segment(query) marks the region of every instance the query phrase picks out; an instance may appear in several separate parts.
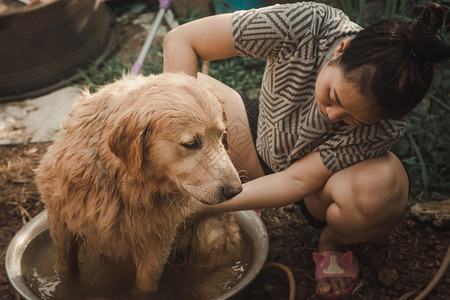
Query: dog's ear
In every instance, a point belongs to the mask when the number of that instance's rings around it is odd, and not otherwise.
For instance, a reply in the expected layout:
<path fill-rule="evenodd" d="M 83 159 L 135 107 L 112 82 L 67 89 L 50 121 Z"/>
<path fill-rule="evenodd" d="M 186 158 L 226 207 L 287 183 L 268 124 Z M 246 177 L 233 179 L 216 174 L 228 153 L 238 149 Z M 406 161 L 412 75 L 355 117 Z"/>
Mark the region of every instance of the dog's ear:
<path fill-rule="evenodd" d="M 226 150 L 229 150 L 228 137 L 228 128 L 229 130 L 228 124 L 228 120 L 225 111 L 225 103 L 223 99 L 219 97 L 215 91 L 213 89 L 211 92 L 215 97 L 221 106 L 222 108 L 222 118 L 224 122 L 226 125 L 226 131 L 225 129 L 226 134 L 223 137 L 222 142 Z"/>
<path fill-rule="evenodd" d="M 114 128 L 108 140 L 108 145 L 112 153 L 120 159 L 124 164 L 129 175 L 133 177 L 137 177 L 145 159 L 146 144 L 145 142 L 147 134 L 149 130 L 149 125 L 141 126 L 135 122 L 130 122 L 130 120 L 121 120 Z"/>

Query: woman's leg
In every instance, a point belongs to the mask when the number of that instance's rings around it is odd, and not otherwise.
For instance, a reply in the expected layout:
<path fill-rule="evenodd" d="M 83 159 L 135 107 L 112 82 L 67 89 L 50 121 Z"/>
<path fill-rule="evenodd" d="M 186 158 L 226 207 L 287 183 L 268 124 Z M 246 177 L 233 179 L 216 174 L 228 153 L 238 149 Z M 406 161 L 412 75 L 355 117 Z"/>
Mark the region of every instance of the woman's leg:
<path fill-rule="evenodd" d="M 227 139 L 229 150 L 229 154 L 232 161 L 241 176 L 246 181 L 260 177 L 264 175 L 263 171 L 261 167 L 253 141 L 250 129 L 245 106 L 239 93 L 234 90 L 230 87 L 211 77 L 202 73 L 198 73 L 198 79 L 209 83 L 215 87 L 217 96 L 223 100 L 224 102 L 225 113 L 227 118 L 227 127 L 228 135 Z"/>
<path fill-rule="evenodd" d="M 350 249 L 350 245 L 356 244 L 376 239 L 389 233 L 404 214 L 408 199 L 409 181 L 405 170 L 399 159 L 393 154 L 389 152 L 376 158 L 366 160 L 344 169 L 332 175 L 323 188 L 316 193 L 305 198 L 305 204 L 312 215 L 318 219 L 326 221 L 327 225 L 321 234 L 319 242 L 319 251 L 333 251 L 344 252 Z M 321 293 L 326 293 L 331 290 L 337 293 L 345 289 L 352 280 L 346 279 L 323 279 L 317 280 Z"/>

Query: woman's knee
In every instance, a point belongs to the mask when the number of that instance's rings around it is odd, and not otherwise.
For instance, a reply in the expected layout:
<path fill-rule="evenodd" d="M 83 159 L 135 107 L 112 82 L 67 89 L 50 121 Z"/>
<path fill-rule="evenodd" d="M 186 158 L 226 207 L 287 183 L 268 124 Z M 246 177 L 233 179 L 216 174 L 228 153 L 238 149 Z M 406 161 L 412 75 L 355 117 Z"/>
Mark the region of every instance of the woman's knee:
<path fill-rule="evenodd" d="M 346 209 L 355 211 L 362 217 L 368 220 L 373 219 L 378 222 L 383 219 L 391 220 L 399 218 L 403 215 L 408 199 L 409 181 L 405 169 L 397 157 L 393 154 L 389 152 L 379 157 L 367 160 L 343 170 L 342 174 L 337 173 L 330 178 L 330 192 L 334 201 L 339 205 L 341 209 Z"/>
<path fill-rule="evenodd" d="M 409 181 L 407 173 L 399 159 L 392 153 L 389 152 L 381 157 L 373 159 L 364 170 L 360 179 L 356 181 L 356 185 L 354 188 L 358 193 L 363 195 L 372 201 L 362 201 L 361 205 L 365 212 L 370 214 L 372 208 L 376 212 L 383 211 L 387 208 L 392 208 L 391 213 L 402 213 L 407 203 L 409 190 Z"/>

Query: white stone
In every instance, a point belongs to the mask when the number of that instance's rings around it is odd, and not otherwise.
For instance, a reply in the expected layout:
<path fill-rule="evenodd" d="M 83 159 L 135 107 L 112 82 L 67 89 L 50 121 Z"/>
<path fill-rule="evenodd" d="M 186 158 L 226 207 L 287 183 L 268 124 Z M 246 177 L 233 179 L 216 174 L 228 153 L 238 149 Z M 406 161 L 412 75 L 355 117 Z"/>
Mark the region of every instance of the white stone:
<path fill-rule="evenodd" d="M 0 145 L 13 144 L 17 144 L 29 142 L 42 142 L 53 141 L 55 136 L 64 120 L 71 111 L 76 100 L 82 94 L 78 88 L 70 86 L 56 91 L 50 94 L 33 99 L 22 101 L 0 103 Z"/>
<path fill-rule="evenodd" d="M 441 227 L 442 226 L 450 226 L 450 199 L 440 201 L 431 201 L 424 203 L 420 203 L 412 206 L 410 210 L 412 215 L 416 217 L 423 222 L 432 222 L 433 225 Z"/>

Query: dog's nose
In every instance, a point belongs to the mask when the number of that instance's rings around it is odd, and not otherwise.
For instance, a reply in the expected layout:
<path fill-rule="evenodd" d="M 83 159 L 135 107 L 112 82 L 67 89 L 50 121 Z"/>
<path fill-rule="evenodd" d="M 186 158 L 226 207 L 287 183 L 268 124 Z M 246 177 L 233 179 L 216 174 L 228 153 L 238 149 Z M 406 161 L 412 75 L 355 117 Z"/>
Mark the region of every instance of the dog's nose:
<path fill-rule="evenodd" d="M 223 186 L 222 191 L 228 200 L 229 199 L 239 194 L 243 189 L 242 185 L 240 183 L 238 184 L 228 184 Z"/>

